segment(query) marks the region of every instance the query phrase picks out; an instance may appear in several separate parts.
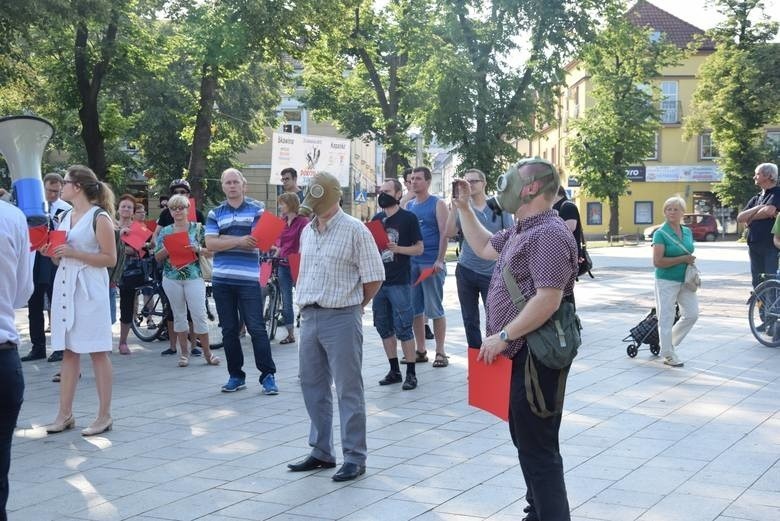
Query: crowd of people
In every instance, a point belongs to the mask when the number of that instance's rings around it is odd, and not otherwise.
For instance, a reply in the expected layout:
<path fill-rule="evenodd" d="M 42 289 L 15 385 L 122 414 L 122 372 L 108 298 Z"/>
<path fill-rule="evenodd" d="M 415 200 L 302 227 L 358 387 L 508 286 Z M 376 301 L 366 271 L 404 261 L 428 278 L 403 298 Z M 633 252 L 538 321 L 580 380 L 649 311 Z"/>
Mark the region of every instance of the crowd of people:
<path fill-rule="evenodd" d="M 454 184 L 451 205 L 430 193 L 431 171 L 422 166 L 404 172 L 405 194 L 401 180 L 389 179 L 379 187 L 377 220 L 388 237 L 381 249 L 368 227 L 342 210 L 340 180 L 324 172 L 311 178 L 304 197 L 294 169 L 284 169 L 277 208 L 285 226 L 270 253 L 280 258 L 279 275 L 283 303 L 282 324 L 288 333 L 280 344 L 298 344 L 300 386 L 310 422 L 309 455 L 287 467 L 295 473 L 336 466 L 331 385 L 335 385 L 341 428 L 342 464 L 332 479 L 347 482 L 367 472 L 366 411 L 362 370 L 364 308 L 371 303 L 374 322 L 390 366 L 379 386 L 398 384 L 407 392 L 418 387 L 416 364 L 427 362 L 426 321 L 432 320 L 435 349 L 432 367 L 448 367 L 443 297 L 448 241 L 455 236 L 462 240 L 455 275 L 468 346 L 478 350 L 478 359 L 490 365 L 500 355 L 512 359 L 509 425 L 527 487 L 526 521 L 570 519 L 558 438 L 562 410 L 540 415 L 538 406 L 562 401 L 569 366 L 553 369 L 538 360 L 529 338 L 566 305 L 574 305 L 573 289 L 584 239 L 576 205 L 567 200 L 556 168 L 544 159 L 525 159 L 502 176 L 496 197 L 487 198 L 485 173 L 469 168 Z M 45 359 L 44 300 L 51 302 L 51 362 L 61 358 L 59 409 L 46 430 L 50 435 L 74 428 L 73 403 L 80 372 L 80 354 L 91 354 L 99 402 L 95 419 L 81 434 L 89 437 L 111 429 L 113 301 L 118 290 L 120 313 L 119 354 L 130 354 L 127 338 L 146 275 L 141 260 L 148 252 L 160 265 L 163 288 L 170 304 L 170 347 L 162 354 L 179 354 L 178 365 L 185 368 L 197 352 L 209 366 L 221 363 L 209 346 L 203 261 L 213 262 L 210 279 L 222 334 L 228 378 L 220 390 L 231 393 L 246 388 L 241 332 L 248 333 L 262 394 L 279 394 L 275 366 L 263 313 L 264 297 L 260 282 L 260 252 L 253 231 L 266 208 L 246 195 L 247 180 L 237 168 L 225 169 L 220 178 L 225 201 L 206 214 L 190 212 L 191 190 L 186 180 L 174 180 L 149 243 L 141 252 L 117 240 L 146 218 L 146 208 L 130 194 L 121 195 L 115 208 L 113 191 L 88 168 L 75 165 L 63 177 L 50 173 L 44 178 L 51 228 L 68 232 L 66 244 L 40 247 L 31 263 L 23 214 L 9 204 L 0 203 L 4 226 L 0 244 L 9 254 L 0 259 L 0 359 L 14 358 L 0 366 L 4 376 L 0 476 L 7 476 L 12 434 L 23 393 L 13 309 L 28 305 L 32 349 L 21 361 Z M 653 237 L 653 261 L 661 354 L 666 365 L 681 366 L 676 349 L 698 317 L 697 293 L 684 284 L 686 267 L 695 262 L 692 233 L 682 223 L 686 201 L 672 196 L 663 204 L 665 223 Z M 755 285 L 762 274 L 776 272 L 780 230 L 777 166 L 765 163 L 756 169 L 755 183 L 763 190 L 737 218 L 750 225 L 749 245 Z M 190 262 L 173 262 L 173 235 L 183 236 Z M 112 289 L 108 269 L 120 262 L 124 271 Z M 8 477 L 0 479 L 0 510 L 4 509 Z M 301 254 L 297 281 L 289 258 Z M 295 336 L 295 304 L 301 313 L 300 336 Z M 485 328 L 480 323 L 480 300 L 487 314 Z M 526 390 L 531 386 L 539 389 L 535 404 Z"/>

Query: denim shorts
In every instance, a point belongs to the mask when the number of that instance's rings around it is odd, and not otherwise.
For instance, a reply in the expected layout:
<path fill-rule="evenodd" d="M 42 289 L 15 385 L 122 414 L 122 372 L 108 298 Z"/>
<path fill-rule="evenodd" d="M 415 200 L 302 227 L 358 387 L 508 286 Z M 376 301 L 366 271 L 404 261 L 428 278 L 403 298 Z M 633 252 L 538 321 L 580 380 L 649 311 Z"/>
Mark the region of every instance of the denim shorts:
<path fill-rule="evenodd" d="M 427 318 L 434 319 L 443 318 L 445 314 L 442 303 L 443 301 L 443 289 L 446 273 L 446 264 L 445 269 L 437 271 L 422 282 L 412 287 L 412 306 L 415 317 L 424 314 Z M 418 280 L 421 271 L 426 267 L 414 264 L 411 267 L 411 276 L 412 284 Z"/>
<path fill-rule="evenodd" d="M 412 325 L 414 316 L 411 304 L 411 287 L 406 284 L 398 285 L 382 286 L 374 298 L 372 303 L 374 325 L 382 339 L 389 338 L 394 335 L 401 342 L 414 339 Z"/>

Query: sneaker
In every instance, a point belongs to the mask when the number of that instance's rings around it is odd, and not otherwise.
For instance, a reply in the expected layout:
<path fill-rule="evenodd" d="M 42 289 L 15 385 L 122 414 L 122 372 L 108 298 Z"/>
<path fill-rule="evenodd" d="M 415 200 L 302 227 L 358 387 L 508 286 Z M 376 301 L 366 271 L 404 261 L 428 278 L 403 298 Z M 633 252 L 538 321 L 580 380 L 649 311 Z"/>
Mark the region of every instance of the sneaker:
<path fill-rule="evenodd" d="M 263 390 L 262 389 L 263 394 L 268 395 L 277 395 L 279 392 L 275 379 L 274 374 L 268 374 L 262 379 L 261 383 Z"/>
<path fill-rule="evenodd" d="M 174 349 L 168 348 L 160 353 L 162 357 L 163 356 L 173 355 L 177 354 L 177 351 Z"/>
<path fill-rule="evenodd" d="M 202 350 L 196 347 L 192 347 L 192 348 L 190 352 L 191 356 L 197 357 L 202 356 Z"/>
<path fill-rule="evenodd" d="M 412 374 L 407 374 L 404 382 L 402 386 L 402 390 L 412 390 L 416 388 L 417 386 L 417 380 L 416 375 Z"/>
<path fill-rule="evenodd" d="M 378 382 L 380 386 L 390 385 L 402 382 L 402 376 L 401 372 L 390 370 L 384 378 Z"/>
<path fill-rule="evenodd" d="M 681 361 L 679 359 L 676 355 L 672 354 L 674 355 L 665 356 L 663 363 L 670 366 L 675 367 L 683 367 L 684 363 Z"/>
<path fill-rule="evenodd" d="M 226 384 L 221 387 L 222 392 L 235 392 L 242 389 L 246 389 L 245 379 L 231 376 Z"/>

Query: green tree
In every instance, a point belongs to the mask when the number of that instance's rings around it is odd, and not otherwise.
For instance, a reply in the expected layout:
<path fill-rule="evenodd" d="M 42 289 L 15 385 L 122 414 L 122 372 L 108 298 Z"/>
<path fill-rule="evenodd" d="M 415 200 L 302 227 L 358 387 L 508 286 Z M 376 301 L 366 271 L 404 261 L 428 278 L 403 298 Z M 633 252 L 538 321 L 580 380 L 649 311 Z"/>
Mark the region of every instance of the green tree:
<path fill-rule="evenodd" d="M 343 24 L 327 35 L 305 56 L 305 65 L 303 73 L 306 105 L 314 110 L 316 117 L 335 121 L 340 130 L 351 138 L 369 136 L 386 146 L 385 173 L 386 177 L 398 177 L 400 167 L 409 166 L 409 158 L 413 153 L 413 145 L 407 133 L 424 105 L 427 75 L 426 65 L 430 65 L 435 54 L 430 23 L 434 15 L 432 2 L 415 0 L 391 0 L 379 10 L 375 10 L 373 0 L 365 0 L 358 6 L 344 10 Z"/>
<path fill-rule="evenodd" d="M 182 0 L 172 4 L 170 12 L 174 20 L 182 24 L 182 30 L 179 34 L 198 78 L 198 94 L 189 138 L 191 147 L 187 170 L 195 199 L 201 202 L 209 159 L 217 151 L 212 148 L 215 136 L 215 107 L 228 116 L 223 119 L 223 128 L 232 127 L 239 131 L 227 137 L 225 152 L 233 152 L 261 139 L 262 126 L 271 126 L 276 117 L 275 110 L 281 95 L 281 85 L 291 70 L 291 60 L 300 54 L 303 49 L 315 41 L 324 27 L 332 22 L 330 16 L 339 2 L 335 0 L 303 0 L 292 3 L 282 0 L 267 0 L 263 2 L 247 2 L 240 0 L 208 1 Z M 238 97 L 222 94 L 231 81 L 239 92 L 249 84 L 254 86 L 252 102 L 242 104 Z M 229 125 L 228 120 L 245 125 Z"/>
<path fill-rule="evenodd" d="M 626 169 L 632 165 L 642 164 L 644 159 L 652 155 L 655 145 L 656 133 L 660 127 L 659 91 L 651 82 L 653 78 L 660 76 L 662 68 L 679 63 L 683 53 L 674 45 L 651 37 L 651 30 L 638 28 L 618 12 L 612 12 L 605 27 L 591 44 L 586 45 L 581 54 L 581 66 L 589 73 L 592 89 L 589 94 L 594 102 L 582 116 L 570 122 L 569 157 L 573 171 L 585 191 L 595 197 L 608 200 L 610 209 L 609 234 L 619 234 L 619 198 L 626 192 L 628 184 Z"/>
<path fill-rule="evenodd" d="M 716 50 L 700 68 L 690 116 L 685 121 L 685 136 L 689 138 L 705 130 L 710 130 L 720 156 L 715 160 L 723 173 L 723 180 L 714 186 L 714 190 L 724 206 L 742 205 L 756 190 L 752 179 L 755 166 L 761 162 L 778 160 L 778 151 L 766 143 L 763 128 L 780 117 L 780 46 L 770 43 L 778 29 L 778 23 L 769 20 L 762 0 L 714 0 L 718 11 L 727 18 L 707 35 L 716 43 Z"/>
<path fill-rule="evenodd" d="M 585 0 L 495 0 L 487 2 L 479 0 L 440 0 L 439 9 L 443 19 L 437 32 L 445 45 L 441 50 L 436 68 L 431 69 L 432 82 L 435 86 L 435 101 L 426 111 L 425 130 L 436 135 L 437 141 L 454 145 L 465 168 L 476 167 L 485 172 L 492 183 L 506 165 L 520 157 L 511 142 L 517 139 L 529 137 L 536 126 L 553 121 L 558 89 L 565 79 L 563 66 L 570 61 L 576 48 L 590 37 L 598 15 L 613 1 Z"/>

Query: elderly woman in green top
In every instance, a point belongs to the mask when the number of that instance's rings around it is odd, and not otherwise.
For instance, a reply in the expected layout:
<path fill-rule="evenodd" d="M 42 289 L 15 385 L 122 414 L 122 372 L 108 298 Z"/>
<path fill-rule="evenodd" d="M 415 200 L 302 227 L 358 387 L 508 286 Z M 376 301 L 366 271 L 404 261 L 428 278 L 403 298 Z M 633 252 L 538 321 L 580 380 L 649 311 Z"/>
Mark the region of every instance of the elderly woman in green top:
<path fill-rule="evenodd" d="M 677 347 L 691 329 L 698 317 L 698 302 L 696 292 L 686 288 L 684 284 L 686 267 L 695 261 L 692 231 L 681 224 L 686 208 L 685 202 L 679 195 L 666 200 L 663 206 L 665 222 L 653 235 L 653 263 L 655 267 L 655 293 L 661 354 L 664 364 L 675 367 L 683 366 L 675 351 Z M 675 305 L 679 305 L 680 319 L 675 323 Z"/>
<path fill-rule="evenodd" d="M 158 236 L 155 257 L 158 262 L 163 262 L 163 288 L 168 299 L 173 316 L 174 330 L 180 350 L 179 367 L 186 367 L 189 363 L 189 355 L 187 338 L 189 329 L 187 316 L 188 308 L 192 319 L 193 330 L 201 345 L 206 363 L 210 365 L 218 365 L 220 361 L 210 350 L 209 345 L 207 317 L 205 304 L 206 300 L 205 286 L 198 259 L 180 268 L 173 267 L 169 259 L 169 254 L 164 245 L 165 237 L 173 233 L 186 232 L 189 237 L 190 246 L 199 256 L 208 254 L 204 244 L 204 230 L 201 224 L 188 221 L 189 199 L 183 195 L 173 195 L 168 202 L 168 208 L 174 220 L 173 224 L 162 228 Z"/>

